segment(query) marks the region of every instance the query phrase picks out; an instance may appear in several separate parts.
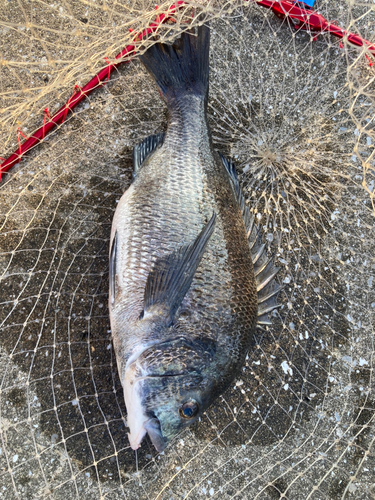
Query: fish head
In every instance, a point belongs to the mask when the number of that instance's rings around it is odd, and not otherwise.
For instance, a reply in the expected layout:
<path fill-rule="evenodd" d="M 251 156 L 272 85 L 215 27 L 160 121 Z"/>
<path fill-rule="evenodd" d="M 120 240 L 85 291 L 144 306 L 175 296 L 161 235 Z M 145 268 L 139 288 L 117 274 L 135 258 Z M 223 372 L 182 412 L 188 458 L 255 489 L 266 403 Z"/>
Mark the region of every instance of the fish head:
<path fill-rule="evenodd" d="M 172 341 L 163 342 L 146 349 L 128 369 L 125 374 L 124 392 L 128 415 L 127 424 L 130 429 L 129 440 L 133 449 L 137 449 L 147 432 L 158 453 L 163 451 L 169 442 L 181 431 L 196 421 L 212 402 L 212 387 L 214 383 L 215 376 L 212 371 L 212 359 L 214 352 L 214 343 L 201 340 L 190 342 L 183 338 L 179 338 Z"/>
<path fill-rule="evenodd" d="M 204 390 L 204 385 L 203 378 L 197 374 L 188 374 L 184 376 L 167 376 L 149 379 L 145 381 L 144 388 L 145 397 L 144 402 L 146 413 L 150 418 L 145 423 L 144 427 L 157 451 L 161 452 L 174 437 L 187 427 L 196 421 L 208 405 L 206 402 L 208 398 Z"/>

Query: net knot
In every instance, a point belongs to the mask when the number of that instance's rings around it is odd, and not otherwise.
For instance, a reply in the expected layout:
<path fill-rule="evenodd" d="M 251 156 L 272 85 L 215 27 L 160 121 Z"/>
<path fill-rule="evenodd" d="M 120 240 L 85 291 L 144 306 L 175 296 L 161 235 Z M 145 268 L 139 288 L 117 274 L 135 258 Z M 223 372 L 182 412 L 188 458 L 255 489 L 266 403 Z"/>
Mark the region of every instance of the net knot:
<path fill-rule="evenodd" d="M 105 55 L 104 59 L 107 63 L 108 69 L 107 79 L 106 77 L 105 82 L 109 82 L 108 81 L 110 77 L 111 72 L 114 66 L 113 65 L 109 59 Z"/>
<path fill-rule="evenodd" d="M 17 130 L 17 138 L 19 146 L 18 153 L 19 155 L 18 162 L 21 160 L 22 156 L 22 146 L 21 142 L 20 135 L 24 138 L 27 139 L 27 136 L 21 131 L 21 127 L 19 126 Z"/>
<path fill-rule="evenodd" d="M 71 110 L 70 105 L 73 99 L 77 96 L 78 92 L 78 90 L 82 92 L 82 91 L 81 87 L 77 84 L 74 86 L 74 90 L 73 93 L 68 100 L 66 104 L 64 112 L 61 120 L 61 124 L 63 124 L 66 118 L 69 111 Z"/>
<path fill-rule="evenodd" d="M 42 139 L 44 139 L 45 135 L 45 128 L 47 120 L 47 117 L 50 121 L 51 119 L 49 112 L 49 108 L 47 106 L 44 110 L 44 116 L 42 128 Z"/>

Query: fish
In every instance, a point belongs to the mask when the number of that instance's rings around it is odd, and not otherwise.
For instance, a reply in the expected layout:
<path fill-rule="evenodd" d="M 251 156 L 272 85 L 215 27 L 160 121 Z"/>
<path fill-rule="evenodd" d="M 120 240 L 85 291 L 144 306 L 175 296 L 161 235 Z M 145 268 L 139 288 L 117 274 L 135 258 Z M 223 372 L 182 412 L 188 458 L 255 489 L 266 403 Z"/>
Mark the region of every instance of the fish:
<path fill-rule="evenodd" d="M 128 437 L 131 448 L 137 450 L 147 433 L 159 453 L 184 429 L 194 423 L 229 386 L 240 372 L 252 343 L 256 326 L 270 324 L 269 313 L 277 307 L 277 295 L 280 289 L 274 278 L 278 270 L 268 256 L 259 231 L 247 205 L 233 163 L 214 149 L 207 117 L 209 81 L 209 53 L 210 31 L 206 24 L 193 31 L 188 31 L 172 44 L 155 43 L 139 58 L 153 79 L 167 105 L 168 119 L 166 131 L 146 138 L 133 149 L 134 180 L 121 198 L 114 213 L 110 241 L 109 266 L 109 310 L 112 336 L 119 376 L 123 387 L 127 416 Z"/>

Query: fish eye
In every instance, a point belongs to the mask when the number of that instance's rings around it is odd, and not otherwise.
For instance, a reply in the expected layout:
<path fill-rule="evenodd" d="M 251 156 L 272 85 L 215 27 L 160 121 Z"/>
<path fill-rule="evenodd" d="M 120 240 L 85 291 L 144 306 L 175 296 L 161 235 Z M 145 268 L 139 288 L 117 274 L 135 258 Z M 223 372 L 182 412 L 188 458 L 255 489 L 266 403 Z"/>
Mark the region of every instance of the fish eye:
<path fill-rule="evenodd" d="M 196 416 L 199 410 L 199 406 L 197 402 L 195 400 L 191 399 L 182 404 L 180 408 L 179 409 L 180 416 L 186 419 L 190 419 Z"/>

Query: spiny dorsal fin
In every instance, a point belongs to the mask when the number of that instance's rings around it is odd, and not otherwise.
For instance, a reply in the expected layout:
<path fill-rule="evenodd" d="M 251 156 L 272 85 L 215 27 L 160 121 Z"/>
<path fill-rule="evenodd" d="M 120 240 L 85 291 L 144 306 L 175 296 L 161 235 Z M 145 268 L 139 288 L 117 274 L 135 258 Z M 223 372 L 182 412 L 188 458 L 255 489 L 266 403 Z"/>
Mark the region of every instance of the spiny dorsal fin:
<path fill-rule="evenodd" d="M 254 218 L 245 202 L 245 198 L 242 191 L 238 178 L 234 163 L 220 154 L 223 163 L 229 176 L 241 210 L 247 233 L 254 269 L 257 286 L 258 302 L 258 325 L 270 325 L 272 324 L 268 314 L 280 306 L 276 300 L 281 287 L 276 282 L 274 278 L 280 268 L 274 267 L 272 260 L 267 257 L 266 244 L 262 243 L 261 230 L 256 226 Z"/>
<path fill-rule="evenodd" d="M 135 177 L 144 161 L 159 145 L 163 143 L 164 139 L 164 133 L 159 133 L 161 134 L 152 135 L 146 138 L 140 143 L 134 147 L 133 152 L 133 167 L 134 165 L 133 177 Z"/>
<path fill-rule="evenodd" d="M 241 210 L 246 229 L 250 227 L 253 218 L 248 207 L 245 202 L 245 198 L 242 191 L 240 184 L 238 180 L 237 174 L 234 163 L 226 158 L 220 153 L 219 153 L 223 163 L 229 176 Z"/>
<path fill-rule="evenodd" d="M 166 314 L 167 325 L 170 325 L 183 299 L 190 287 L 196 271 L 201 260 L 209 240 L 214 230 L 217 215 L 213 214 L 210 220 L 205 226 L 192 244 L 183 246 L 178 250 L 162 258 L 156 260 L 155 264 L 148 277 L 145 289 L 144 302 L 144 310 L 141 314 L 140 319 L 155 305 L 160 305 Z"/>
<path fill-rule="evenodd" d="M 277 304 L 277 296 L 281 289 L 280 285 L 277 284 L 275 280 L 271 280 L 265 287 L 258 291 L 258 319 L 257 321 L 259 325 L 268 325 L 272 324 L 272 323 L 268 315 L 271 312 L 282 305 Z"/>

